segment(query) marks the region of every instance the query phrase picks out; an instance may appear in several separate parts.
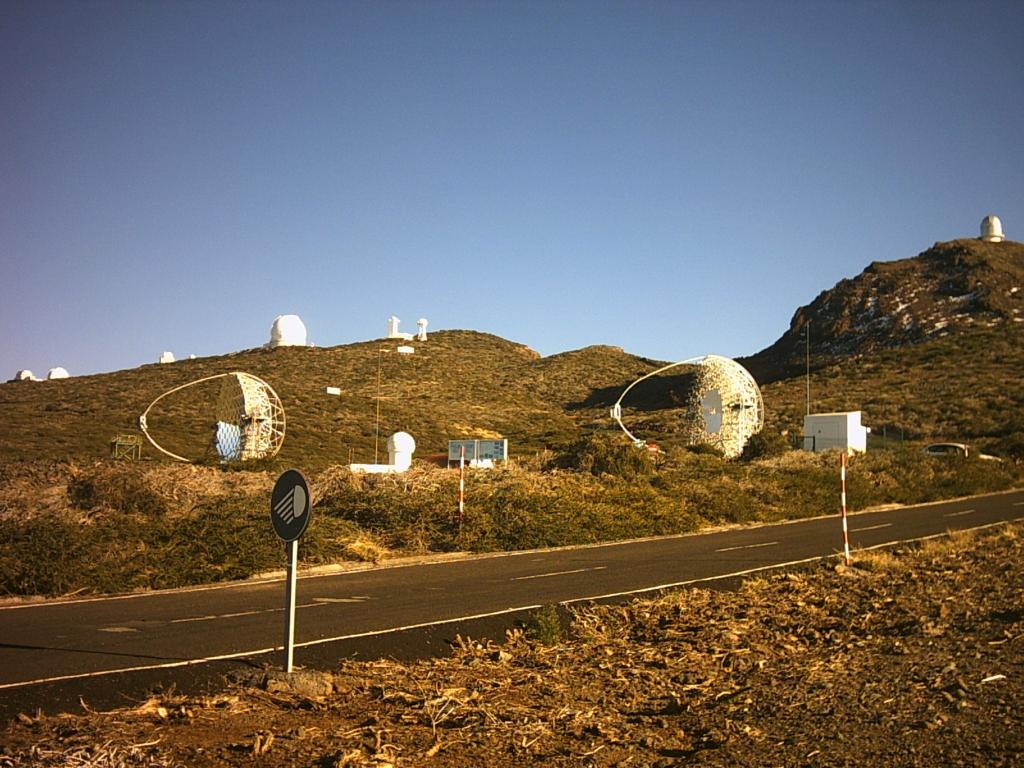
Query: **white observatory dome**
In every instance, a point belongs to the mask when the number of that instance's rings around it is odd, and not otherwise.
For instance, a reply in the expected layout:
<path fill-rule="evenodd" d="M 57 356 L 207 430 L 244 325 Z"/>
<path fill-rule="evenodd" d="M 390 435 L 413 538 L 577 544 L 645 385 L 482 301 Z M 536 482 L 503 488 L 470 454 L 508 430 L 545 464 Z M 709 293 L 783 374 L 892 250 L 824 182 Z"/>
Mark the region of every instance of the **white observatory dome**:
<path fill-rule="evenodd" d="M 18 370 L 15 376 L 15 380 L 22 381 L 38 381 L 37 377 L 33 373 L 30 369 L 23 369 L 22 370 Z"/>
<path fill-rule="evenodd" d="M 404 471 L 410 468 L 416 445 L 414 438 L 409 434 L 405 432 L 398 432 L 391 435 L 387 442 L 387 449 L 389 453 L 389 463 L 396 468 L 397 471 Z"/>
<path fill-rule="evenodd" d="M 274 321 L 271 330 L 271 336 L 267 347 L 274 348 L 281 346 L 307 346 L 307 329 L 300 317 L 293 314 L 279 315 Z"/>
<path fill-rule="evenodd" d="M 988 215 L 982 220 L 980 228 L 980 240 L 988 242 L 1001 242 L 1005 240 L 1000 219 L 994 215 Z"/>
<path fill-rule="evenodd" d="M 47 376 L 47 380 L 62 379 L 69 378 L 69 372 L 64 368 L 60 366 L 49 369 Z"/>
<path fill-rule="evenodd" d="M 416 443 L 413 437 L 408 433 L 400 431 L 391 435 L 386 443 L 389 451 L 413 453 L 416 447 Z"/>

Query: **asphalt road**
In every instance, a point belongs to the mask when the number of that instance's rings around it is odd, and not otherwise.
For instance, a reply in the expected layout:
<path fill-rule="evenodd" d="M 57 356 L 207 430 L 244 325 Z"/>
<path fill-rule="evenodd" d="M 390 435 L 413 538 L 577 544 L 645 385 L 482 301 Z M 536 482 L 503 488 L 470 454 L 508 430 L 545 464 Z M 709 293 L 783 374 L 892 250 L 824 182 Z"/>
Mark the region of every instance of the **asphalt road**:
<path fill-rule="evenodd" d="M 842 552 L 842 530 L 839 515 L 803 521 L 585 547 L 515 553 L 302 577 L 298 580 L 294 663 L 312 667 L 330 664 L 345 655 L 403 656 L 398 640 L 439 646 L 469 625 L 482 637 L 489 623 L 499 629 L 524 612 L 546 604 L 615 599 L 690 584 L 712 584 L 761 570 L 813 561 Z M 72 706 L 82 697 L 104 706 L 127 701 L 117 696 L 140 696 L 144 686 L 207 679 L 239 664 L 279 665 L 284 637 L 284 578 L 270 581 L 92 599 L 0 605 L 0 716 L 42 707 L 48 711 Z M 862 549 L 941 535 L 950 530 L 978 528 L 1024 518 L 1024 490 L 948 502 L 854 514 L 849 517 L 850 547 Z"/>

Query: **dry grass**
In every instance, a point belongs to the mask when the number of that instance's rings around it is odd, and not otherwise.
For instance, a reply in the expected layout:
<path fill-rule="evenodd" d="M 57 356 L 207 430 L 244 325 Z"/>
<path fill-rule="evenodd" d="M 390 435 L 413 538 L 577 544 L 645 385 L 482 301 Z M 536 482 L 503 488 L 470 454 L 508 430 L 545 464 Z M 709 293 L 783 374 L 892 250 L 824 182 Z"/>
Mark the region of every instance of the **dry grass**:
<path fill-rule="evenodd" d="M 905 560 L 895 555 L 891 551 L 883 549 L 874 549 L 876 550 L 856 551 L 850 554 L 855 567 L 875 573 L 887 573 L 891 574 L 900 573 L 906 568 Z"/>

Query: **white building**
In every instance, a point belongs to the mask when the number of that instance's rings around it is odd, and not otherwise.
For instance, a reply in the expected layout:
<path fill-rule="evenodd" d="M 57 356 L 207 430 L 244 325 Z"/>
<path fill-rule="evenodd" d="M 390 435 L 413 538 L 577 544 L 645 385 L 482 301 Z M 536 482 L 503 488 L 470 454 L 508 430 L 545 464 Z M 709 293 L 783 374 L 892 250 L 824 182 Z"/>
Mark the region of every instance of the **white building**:
<path fill-rule="evenodd" d="M 47 376 L 47 380 L 62 379 L 69 378 L 69 372 L 64 368 L 59 366 L 49 369 Z"/>
<path fill-rule="evenodd" d="M 413 334 L 399 331 L 400 319 L 396 316 L 393 315 L 388 318 L 387 325 L 387 334 L 386 338 L 391 339 L 398 339 L 407 341 L 411 341 L 414 337 Z"/>
<path fill-rule="evenodd" d="M 820 452 L 832 449 L 837 449 L 850 453 L 865 453 L 867 448 L 867 436 L 870 431 L 868 427 L 861 425 L 861 411 L 833 413 L 809 414 L 804 416 L 804 449 L 813 452 Z"/>

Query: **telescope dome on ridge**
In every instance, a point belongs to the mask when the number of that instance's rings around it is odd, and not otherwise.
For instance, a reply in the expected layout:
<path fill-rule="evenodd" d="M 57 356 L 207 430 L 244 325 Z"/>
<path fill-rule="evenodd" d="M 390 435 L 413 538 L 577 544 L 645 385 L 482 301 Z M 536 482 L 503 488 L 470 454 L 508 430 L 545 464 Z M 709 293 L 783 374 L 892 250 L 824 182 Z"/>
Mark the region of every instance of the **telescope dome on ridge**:
<path fill-rule="evenodd" d="M 299 316 L 293 314 L 279 315 L 274 321 L 271 330 L 270 340 L 267 346 L 272 349 L 281 346 L 307 346 L 307 328 Z"/>
<path fill-rule="evenodd" d="M 980 234 L 980 240 L 988 242 L 1001 242 L 1005 240 L 1000 219 L 994 215 L 988 215 L 981 221 Z"/>

